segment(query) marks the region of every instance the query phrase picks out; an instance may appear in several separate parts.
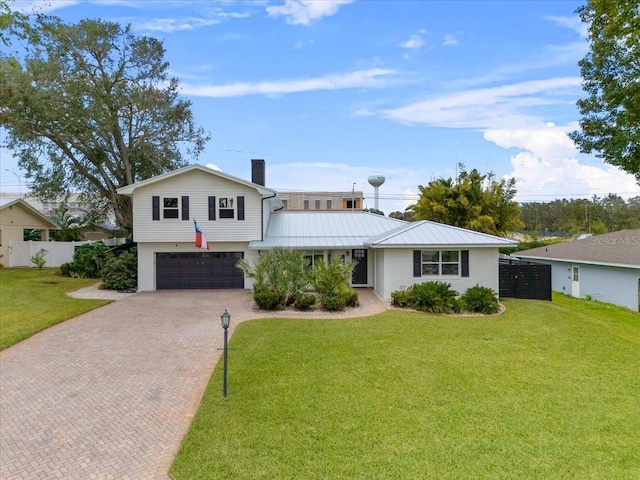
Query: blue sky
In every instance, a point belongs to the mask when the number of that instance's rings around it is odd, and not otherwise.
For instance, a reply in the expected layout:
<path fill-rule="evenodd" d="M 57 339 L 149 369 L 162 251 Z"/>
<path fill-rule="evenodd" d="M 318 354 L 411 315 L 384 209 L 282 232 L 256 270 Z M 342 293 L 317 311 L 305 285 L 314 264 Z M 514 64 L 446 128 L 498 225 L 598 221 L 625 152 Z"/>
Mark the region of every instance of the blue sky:
<path fill-rule="evenodd" d="M 191 100 L 196 120 L 212 137 L 198 163 L 215 165 L 227 173 L 249 179 L 251 157 L 267 160 L 267 186 L 284 190 L 352 190 L 364 191 L 367 205 L 373 207 L 373 188 L 366 182 L 369 175 L 381 172 L 388 179 L 380 189 L 380 208 L 386 212 L 403 209 L 417 198 L 418 187 L 435 178 L 455 176 L 457 163 L 501 176 L 516 177 L 519 201 L 548 201 L 564 197 L 583 197 L 616 193 L 626 197 L 640 195 L 640 188 L 632 177 L 592 156 L 579 154 L 566 134 L 577 128 L 578 113 L 574 102 L 582 95 L 578 62 L 587 51 L 586 30 L 573 12 L 582 2 L 568 0 L 556 1 L 354 1 L 300 0 L 230 1 L 113 0 L 95 1 L 51 0 L 37 5 L 71 23 L 83 18 L 97 18 L 131 24 L 136 34 L 155 36 L 163 41 L 172 74 L 180 80 L 183 94 Z M 2 191 L 16 190 L 20 173 L 9 153 L 2 149 Z M 34 2 L 15 2 L 21 9 Z"/>

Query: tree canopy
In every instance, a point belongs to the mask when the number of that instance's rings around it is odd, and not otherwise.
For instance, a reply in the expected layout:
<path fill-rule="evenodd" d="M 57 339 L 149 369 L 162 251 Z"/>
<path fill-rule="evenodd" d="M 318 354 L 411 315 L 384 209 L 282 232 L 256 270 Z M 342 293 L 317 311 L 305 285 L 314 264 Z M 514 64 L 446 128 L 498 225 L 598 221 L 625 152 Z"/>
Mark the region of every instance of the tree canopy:
<path fill-rule="evenodd" d="M 594 196 L 590 199 L 559 199 L 544 203 L 533 202 L 521 204 L 521 218 L 524 223 L 524 230 L 530 232 L 560 234 L 573 234 L 585 232 L 597 234 L 626 229 L 640 229 L 640 196 L 626 200 L 614 193 L 603 197 Z"/>
<path fill-rule="evenodd" d="M 503 234 L 520 229 L 523 225 L 519 218 L 519 206 L 513 199 L 516 193 L 515 184 L 515 179 L 497 181 L 492 174 L 483 175 L 475 169 L 467 172 L 461 164 L 460 171 L 456 179 L 450 178 L 444 178 L 433 180 L 426 187 L 419 184 L 420 198 L 415 205 L 410 206 L 407 210 L 414 213 L 413 220 L 429 220 L 495 235 Z"/>
<path fill-rule="evenodd" d="M 201 152 L 208 138 L 202 128 L 196 127 L 189 101 L 178 97 L 178 79 L 169 77 L 164 47 L 158 39 L 134 36 L 130 27 L 99 20 L 82 20 L 76 24 L 65 24 L 60 19 L 39 15 L 29 23 L 13 21 L 14 39 L 21 43 L 22 53 L 9 53 L 5 48 L 0 54 L 0 125 L 7 129 L 7 146 L 17 158 L 32 191 L 42 199 L 79 191 L 89 197 L 105 199 L 113 209 L 118 224 L 129 232 L 132 228 L 132 206 L 129 198 L 117 195 L 117 188 L 184 166 Z M 17 13 L 13 18 L 5 3 L 0 10 L 0 16 L 7 25 L 13 19 L 23 19 Z M 8 36 L 2 42 L 9 44 Z"/>
<path fill-rule="evenodd" d="M 587 96 L 577 102 L 581 116 L 579 131 L 572 132 L 570 136 L 583 153 L 594 152 L 606 162 L 617 166 L 634 175 L 640 184 L 640 5 L 638 0 L 589 0 L 576 11 L 584 23 L 588 24 L 590 51 L 579 63 L 583 80 L 582 86 Z"/>

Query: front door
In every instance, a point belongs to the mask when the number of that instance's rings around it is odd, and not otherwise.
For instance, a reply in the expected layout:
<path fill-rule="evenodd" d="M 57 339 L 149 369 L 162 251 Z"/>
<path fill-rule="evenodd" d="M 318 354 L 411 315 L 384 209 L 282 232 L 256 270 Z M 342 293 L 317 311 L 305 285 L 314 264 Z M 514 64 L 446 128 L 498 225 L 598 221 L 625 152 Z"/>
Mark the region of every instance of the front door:
<path fill-rule="evenodd" d="M 571 272 L 571 295 L 576 298 L 580 298 L 580 293 L 579 278 L 580 274 L 578 266 L 573 265 Z"/>
<path fill-rule="evenodd" d="M 367 258 L 367 249 L 352 249 L 352 259 L 357 262 L 357 263 L 352 275 L 352 285 L 368 285 Z"/>

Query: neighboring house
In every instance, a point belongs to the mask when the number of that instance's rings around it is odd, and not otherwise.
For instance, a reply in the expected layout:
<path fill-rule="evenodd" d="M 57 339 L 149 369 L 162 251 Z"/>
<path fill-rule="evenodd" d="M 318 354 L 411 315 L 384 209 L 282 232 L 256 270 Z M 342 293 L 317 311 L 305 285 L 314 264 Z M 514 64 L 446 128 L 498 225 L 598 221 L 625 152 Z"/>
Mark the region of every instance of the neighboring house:
<path fill-rule="evenodd" d="M 363 210 L 363 191 L 341 192 L 323 192 L 319 191 L 311 192 L 291 192 L 278 191 L 277 193 L 283 204 L 283 209 L 292 211 L 303 210 L 321 211 L 344 210 Z"/>
<path fill-rule="evenodd" d="M 49 241 L 49 230 L 58 230 L 60 227 L 24 200 L 19 198 L 5 198 L 0 200 L 0 255 L 1 253 L 0 262 L 3 266 L 9 266 L 9 249 L 12 242 L 24 242 L 24 229 L 33 229 L 41 231 L 41 241 Z"/>
<path fill-rule="evenodd" d="M 101 224 L 97 225 L 93 224 L 89 224 L 79 228 L 78 231 L 79 236 L 79 240 L 88 241 L 96 241 L 101 240 L 108 239 L 113 237 L 115 233 L 119 232 L 119 228 L 115 225 L 111 224 Z"/>
<path fill-rule="evenodd" d="M 199 165 L 193 165 L 119 189 L 117 193 L 132 196 L 134 213 L 134 240 L 138 246 L 139 290 L 207 288 L 251 288 L 251 283 L 235 266 L 239 258 L 256 259 L 260 251 L 280 247 L 301 250 L 314 262 L 321 258 L 340 257 L 359 261 L 352 279 L 352 285 L 373 287 L 383 298 L 389 299 L 392 291 L 428 280 L 447 281 L 460 293 L 476 283 L 498 291 L 498 248 L 516 244 L 506 239 L 426 221 L 412 223 L 360 211 L 312 212 L 284 210 L 281 200 L 275 191 L 264 186 L 264 160 L 252 160 L 252 183 Z M 195 248 L 194 218 L 208 242 L 210 251 Z"/>
<path fill-rule="evenodd" d="M 548 264 L 552 266 L 552 289 L 576 297 L 587 297 L 625 307 L 635 311 L 640 311 L 640 230 L 624 230 L 537 248 L 514 253 L 513 256 L 534 262 Z"/>

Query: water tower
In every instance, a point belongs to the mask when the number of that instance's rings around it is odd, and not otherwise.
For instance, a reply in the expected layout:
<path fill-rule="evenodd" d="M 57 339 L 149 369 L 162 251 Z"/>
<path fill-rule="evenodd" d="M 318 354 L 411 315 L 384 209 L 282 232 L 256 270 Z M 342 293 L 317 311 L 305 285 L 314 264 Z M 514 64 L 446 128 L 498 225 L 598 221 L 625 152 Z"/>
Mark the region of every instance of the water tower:
<path fill-rule="evenodd" d="M 368 177 L 368 183 L 374 187 L 375 210 L 379 210 L 379 188 L 386 180 L 384 176 L 380 174 L 375 174 Z"/>

